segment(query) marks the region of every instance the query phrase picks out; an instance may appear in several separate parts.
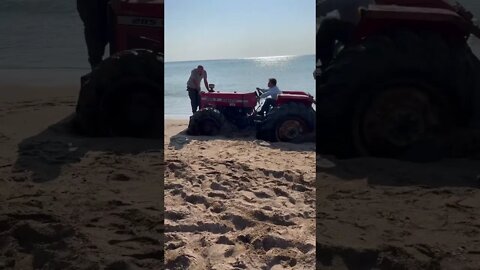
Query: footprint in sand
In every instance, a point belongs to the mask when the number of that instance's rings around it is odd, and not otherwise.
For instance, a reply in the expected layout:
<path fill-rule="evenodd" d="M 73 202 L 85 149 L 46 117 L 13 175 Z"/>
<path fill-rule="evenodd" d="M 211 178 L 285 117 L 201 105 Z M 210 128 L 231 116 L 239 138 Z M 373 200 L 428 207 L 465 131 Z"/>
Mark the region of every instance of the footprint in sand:
<path fill-rule="evenodd" d="M 253 213 L 253 217 L 260 221 L 266 222 L 270 222 L 276 225 L 287 226 L 295 225 L 296 223 L 292 221 L 290 221 L 290 215 L 282 215 L 278 213 L 274 213 L 273 215 L 270 215 L 261 210 L 255 210 Z"/>
<path fill-rule="evenodd" d="M 169 159 L 171 160 L 166 160 L 167 166 L 167 170 L 172 171 L 174 171 L 186 168 L 187 166 L 183 161 L 176 159 Z"/>
<path fill-rule="evenodd" d="M 192 257 L 188 255 L 179 255 L 181 256 L 177 256 L 175 259 L 167 261 L 165 265 L 165 269 L 167 270 L 180 269 L 188 269 L 192 262 L 191 263 L 191 259 Z"/>
<path fill-rule="evenodd" d="M 262 173 L 266 176 L 268 177 L 272 176 L 277 179 L 280 178 L 284 177 L 285 172 L 283 171 L 278 171 L 272 170 L 261 168 L 260 168 L 256 170 Z"/>
<path fill-rule="evenodd" d="M 182 184 L 166 183 L 164 185 L 164 189 L 167 190 L 174 189 L 172 190 L 179 189 L 183 189 L 183 185 Z"/>
<path fill-rule="evenodd" d="M 222 236 L 219 237 L 215 243 L 219 244 L 230 245 L 235 245 L 235 243 L 227 237 L 222 235 Z"/>
<path fill-rule="evenodd" d="M 199 222 L 196 224 L 192 224 L 170 225 L 165 225 L 165 232 L 171 233 L 174 232 L 178 233 L 179 232 L 209 232 L 215 234 L 224 234 L 233 231 L 233 228 L 227 226 L 227 225 L 219 223 L 207 223 Z"/>
<path fill-rule="evenodd" d="M 181 220 L 186 218 L 189 214 L 188 212 L 178 211 L 172 210 L 168 210 L 166 211 L 165 212 L 165 219 L 169 219 L 175 221 Z"/>
<path fill-rule="evenodd" d="M 131 180 L 131 177 L 127 175 L 122 173 L 118 173 L 113 175 L 108 178 L 109 180 L 118 181 L 127 181 Z"/>
<path fill-rule="evenodd" d="M 311 189 L 303 185 L 299 184 L 294 184 L 292 187 L 293 190 L 301 192 L 311 191 Z"/>
<path fill-rule="evenodd" d="M 183 241 L 169 241 L 167 245 L 165 247 L 166 250 L 174 250 L 182 247 L 186 245 L 187 244 Z"/>
<path fill-rule="evenodd" d="M 220 213 L 226 210 L 226 208 L 222 202 L 220 202 L 216 201 L 212 203 L 209 209 L 211 210 L 209 211 L 216 213 Z"/>
<path fill-rule="evenodd" d="M 210 204 L 207 198 L 201 195 L 191 194 L 193 195 L 188 195 L 184 198 L 185 200 L 186 201 L 192 204 L 203 204 L 208 207 Z"/>
<path fill-rule="evenodd" d="M 209 197 L 216 198 L 226 199 L 229 197 L 225 194 L 220 192 L 210 192 L 206 195 Z"/>
<path fill-rule="evenodd" d="M 294 248 L 296 248 L 305 254 L 315 249 L 315 245 L 301 243 L 286 239 L 285 239 L 278 235 L 264 235 L 253 239 L 252 244 L 257 249 L 262 249 L 268 251 L 274 248 L 285 249 L 283 250 Z"/>
<path fill-rule="evenodd" d="M 290 197 L 288 192 L 285 191 L 279 188 L 275 187 L 274 186 L 273 190 L 277 196 L 281 196 L 289 198 Z"/>
<path fill-rule="evenodd" d="M 231 214 L 227 214 L 222 217 L 223 220 L 230 220 L 234 226 L 236 230 L 244 230 L 245 228 L 255 226 L 256 224 L 255 222 L 251 220 L 238 215 Z"/>
<path fill-rule="evenodd" d="M 12 213 L 5 216 L 7 218 L 0 222 L 0 230 L 6 236 L 5 233 L 9 233 L 11 237 L 5 237 L 2 247 L 13 246 L 20 246 L 24 252 L 32 254 L 34 267 L 36 269 L 43 269 L 44 265 L 49 261 L 55 263 L 60 255 L 56 250 L 61 249 L 64 254 L 69 252 L 70 247 L 68 243 L 70 242 L 69 238 L 75 237 L 75 232 L 74 228 L 66 224 L 61 223 L 58 219 L 51 215 L 40 213 L 23 214 L 17 213 Z M 11 250 L 9 257 L 15 257 L 15 252 Z"/>
<path fill-rule="evenodd" d="M 160 250 L 158 250 L 150 252 L 145 253 L 131 254 L 123 255 L 125 256 L 134 258 L 138 260 L 142 260 L 151 259 L 161 261 L 163 261 L 164 256 L 164 252 L 163 248 Z"/>
<path fill-rule="evenodd" d="M 278 256 L 274 256 L 267 265 L 266 269 L 276 270 L 277 269 L 284 269 L 287 267 L 292 267 L 296 266 L 297 262 L 297 261 L 294 257 L 282 255 L 276 255 Z"/>
<path fill-rule="evenodd" d="M 267 193 L 264 191 L 256 191 L 252 193 L 257 197 L 261 199 L 267 199 L 272 197 L 274 196 Z"/>
<path fill-rule="evenodd" d="M 212 182 L 212 185 L 211 183 L 210 188 L 214 190 L 225 191 L 229 191 L 229 188 L 226 187 L 216 182 Z"/>
<path fill-rule="evenodd" d="M 148 237 L 134 237 L 136 238 L 131 238 L 123 240 L 110 240 L 107 242 L 111 245 L 117 245 L 119 244 L 131 242 L 145 244 L 157 245 L 160 244 L 159 240 Z"/>

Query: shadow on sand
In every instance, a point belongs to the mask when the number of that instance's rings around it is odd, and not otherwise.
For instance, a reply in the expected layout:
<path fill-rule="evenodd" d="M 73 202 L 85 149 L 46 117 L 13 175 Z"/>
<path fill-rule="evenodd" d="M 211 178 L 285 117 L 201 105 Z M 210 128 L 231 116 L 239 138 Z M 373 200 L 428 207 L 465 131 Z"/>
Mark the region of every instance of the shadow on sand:
<path fill-rule="evenodd" d="M 186 134 L 186 129 L 171 137 L 168 145 L 176 150 L 181 150 L 185 146 L 194 141 L 228 140 L 235 141 L 254 142 L 259 145 L 264 147 L 268 147 L 274 149 L 279 149 L 283 151 L 296 151 L 300 152 L 311 151 L 315 151 L 315 135 L 314 133 L 306 135 L 295 143 L 276 142 L 272 143 L 256 139 L 255 136 L 255 131 L 256 130 L 253 128 L 237 131 L 233 131 L 227 132 L 223 135 L 215 136 L 191 136 Z"/>
<path fill-rule="evenodd" d="M 84 157 L 87 152 L 95 151 L 116 153 L 117 154 L 137 154 L 143 152 L 157 152 L 163 155 L 163 138 L 153 139 L 142 139 L 122 137 L 109 138 L 95 137 L 84 137 L 75 133 L 72 123 L 73 114 L 50 126 L 45 130 L 34 136 L 26 139 L 21 142 L 18 147 L 18 158 L 14 165 L 14 172 L 29 171 L 33 173 L 32 178 L 34 182 L 43 182 L 55 179 L 60 175 L 63 166 L 79 162 Z"/>
<path fill-rule="evenodd" d="M 449 187 L 463 187 L 480 188 L 480 160 L 468 159 L 445 159 L 440 161 L 428 163 L 418 163 L 395 160 L 391 159 L 373 158 L 361 158 L 345 160 L 337 160 L 317 157 L 317 173 L 325 173 L 347 181 L 352 180 L 367 179 L 369 185 L 404 186 L 423 186 L 428 188 Z"/>

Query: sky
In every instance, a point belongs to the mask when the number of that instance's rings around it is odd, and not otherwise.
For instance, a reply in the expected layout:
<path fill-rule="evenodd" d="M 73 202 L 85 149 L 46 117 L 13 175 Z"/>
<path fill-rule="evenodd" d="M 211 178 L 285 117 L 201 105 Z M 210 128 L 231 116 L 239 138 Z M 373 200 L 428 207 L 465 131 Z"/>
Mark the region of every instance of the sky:
<path fill-rule="evenodd" d="M 166 62 L 177 61 L 223 59 L 288 55 L 300 55 L 315 54 L 315 0 L 165 0 L 165 58 Z"/>

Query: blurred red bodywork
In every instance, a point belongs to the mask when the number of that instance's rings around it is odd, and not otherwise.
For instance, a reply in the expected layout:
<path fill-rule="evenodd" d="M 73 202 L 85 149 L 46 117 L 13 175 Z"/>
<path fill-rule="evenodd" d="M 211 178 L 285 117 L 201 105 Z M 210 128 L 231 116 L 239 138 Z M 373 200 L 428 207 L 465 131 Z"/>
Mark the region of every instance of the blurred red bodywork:
<path fill-rule="evenodd" d="M 390 32 L 391 29 L 402 28 L 423 29 L 443 33 L 451 37 L 461 39 L 466 39 L 472 32 L 475 36 L 479 34 L 478 28 L 471 21 L 471 15 L 464 10 L 454 6 L 443 0 L 377 0 L 375 5 L 371 5 L 366 9 L 361 9 L 361 20 L 355 34 L 356 41 L 378 33 Z"/>
<path fill-rule="evenodd" d="M 164 51 L 164 0 L 113 0 L 110 4 L 112 8 L 111 21 L 113 29 L 111 47 L 111 54 L 124 50 L 135 49 L 149 49 L 162 52 Z"/>
<path fill-rule="evenodd" d="M 200 92 L 201 100 L 201 104 L 200 108 L 214 107 L 212 108 L 228 107 L 247 108 L 254 109 L 257 104 L 257 97 L 255 92 L 248 93 L 226 92 Z M 278 96 L 276 105 L 278 106 L 290 102 L 302 103 L 306 106 L 310 106 L 315 102 L 313 96 L 305 92 L 299 91 L 282 91 L 282 94 Z"/>
<path fill-rule="evenodd" d="M 201 108 L 212 107 L 227 107 L 250 108 L 255 108 L 257 102 L 255 93 L 244 93 L 222 92 L 201 92 Z"/>

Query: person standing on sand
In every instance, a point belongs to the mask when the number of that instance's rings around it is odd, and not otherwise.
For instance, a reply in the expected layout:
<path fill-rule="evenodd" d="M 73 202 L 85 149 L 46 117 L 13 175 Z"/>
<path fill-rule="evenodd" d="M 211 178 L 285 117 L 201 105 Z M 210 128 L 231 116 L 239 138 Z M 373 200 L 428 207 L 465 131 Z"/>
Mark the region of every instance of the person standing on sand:
<path fill-rule="evenodd" d="M 109 41 L 108 24 L 108 16 L 107 16 L 109 0 L 77 0 L 77 10 L 84 25 L 84 32 L 88 53 L 88 60 L 92 69 L 98 66 L 102 62 L 105 51 L 105 48 Z"/>
<path fill-rule="evenodd" d="M 360 20 L 359 7 L 369 7 L 367 6 L 375 1 L 372 0 L 317 0 L 316 11 L 317 16 L 325 16 L 329 13 L 337 10 L 341 18 L 327 18 L 323 20 L 317 32 L 316 38 L 317 54 L 317 61 L 321 60 L 321 69 L 326 68 L 332 59 L 334 54 L 335 46 L 335 42 L 339 41 L 344 44 L 348 44 L 353 36 L 353 31 Z"/>
<path fill-rule="evenodd" d="M 187 89 L 189 97 L 191 102 L 192 114 L 196 112 L 200 105 L 200 94 L 201 88 L 200 84 L 202 79 L 203 79 L 206 89 L 208 90 L 207 72 L 206 71 L 202 65 L 199 65 L 199 66 L 191 71 L 191 74 L 189 79 L 187 82 Z"/>
<path fill-rule="evenodd" d="M 264 93 L 259 97 L 262 98 L 266 98 L 261 110 L 257 113 L 262 116 L 269 110 L 270 106 L 275 106 L 275 103 L 278 97 L 278 95 L 282 93 L 280 89 L 276 86 L 277 82 L 278 81 L 274 78 L 270 78 L 267 85 L 270 88 L 266 89 L 262 89 L 257 87 L 256 89 Z"/>

